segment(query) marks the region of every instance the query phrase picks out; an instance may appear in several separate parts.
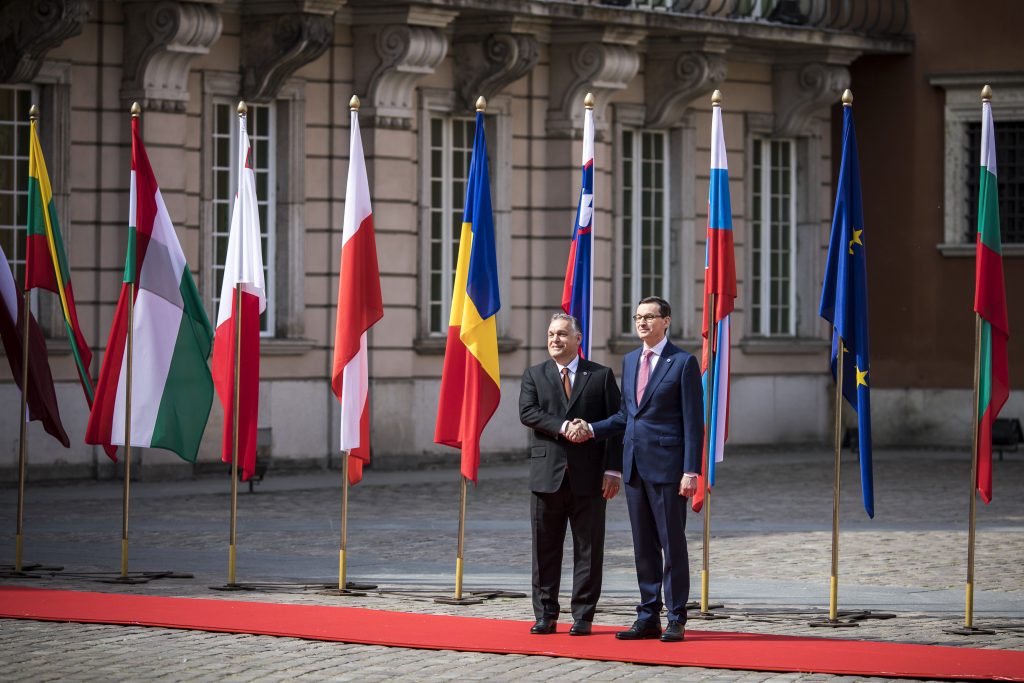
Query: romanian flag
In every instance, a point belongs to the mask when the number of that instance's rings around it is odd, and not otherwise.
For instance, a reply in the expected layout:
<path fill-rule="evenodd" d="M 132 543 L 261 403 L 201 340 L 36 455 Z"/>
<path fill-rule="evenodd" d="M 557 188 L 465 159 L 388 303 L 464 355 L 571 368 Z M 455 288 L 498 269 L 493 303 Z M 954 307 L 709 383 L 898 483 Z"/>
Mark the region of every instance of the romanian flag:
<path fill-rule="evenodd" d="M 369 374 L 368 365 L 367 332 L 384 314 L 370 195 L 357 109 L 352 108 L 351 116 L 349 166 L 342 237 L 335 341 L 331 381 L 332 389 L 341 404 L 340 435 L 340 448 L 347 453 L 349 465 L 349 484 L 355 484 L 362 480 L 363 465 L 370 461 L 370 417 L 368 401 Z"/>
<path fill-rule="evenodd" d="M 70 343 L 71 352 L 88 405 L 92 407 L 95 393 L 93 382 L 89 374 L 92 353 L 81 331 L 77 316 L 71 279 L 50 183 L 38 135 L 36 121 L 32 120 L 30 128 L 28 207 L 25 291 L 38 287 L 52 291 L 59 296 L 65 329 Z M 116 449 L 109 447 L 105 450 L 110 458 L 116 459 Z"/>
<path fill-rule="evenodd" d="M 593 185 L 594 175 L 594 124 L 592 107 L 586 107 L 585 114 L 583 140 L 581 188 L 564 283 L 562 301 L 562 310 L 579 320 L 582 336 L 579 352 L 583 358 L 591 358 L 593 303 L 592 299 L 593 281 L 593 229 L 594 195 Z"/>
<path fill-rule="evenodd" d="M 727 159 L 720 104 L 716 101 L 713 106 L 708 220 L 705 265 L 704 311 L 709 310 L 711 294 L 715 295 L 714 323 L 715 327 L 715 361 L 709 366 L 709 321 L 705 313 L 703 333 L 702 377 L 705 401 L 711 401 L 710 420 L 705 426 L 709 435 L 709 452 L 704 453 L 705 473 L 709 486 L 715 485 L 715 464 L 724 459 L 724 447 L 728 432 L 730 373 L 731 314 L 737 293 L 733 230 Z M 699 511 L 703 504 L 703 482 L 699 481 L 696 495 L 692 499 L 692 510 Z"/>
<path fill-rule="evenodd" d="M 484 129 L 483 112 L 477 111 L 476 129 L 468 181 L 441 385 L 434 442 L 462 449 L 461 474 L 476 483 L 480 456 L 480 435 L 496 410 L 500 399 L 500 386 L 496 324 L 496 315 L 500 307 L 494 230 Z"/>
<path fill-rule="evenodd" d="M 833 327 L 831 362 L 832 372 L 836 376 L 838 357 L 843 357 L 843 396 L 857 412 L 863 504 L 870 518 L 874 515 L 871 445 L 869 347 L 867 300 L 866 241 L 862 207 L 860 177 L 852 105 L 844 102 L 842 155 L 828 256 L 819 312 Z"/>
<path fill-rule="evenodd" d="M 1008 344 L 1009 334 L 1007 309 L 1002 261 L 997 189 L 997 172 L 994 127 L 990 100 L 985 98 L 982 105 L 981 163 L 979 188 L 978 229 L 976 244 L 976 287 L 974 309 L 981 321 L 981 337 L 979 353 L 980 370 L 977 400 L 978 437 L 977 450 L 978 456 L 977 487 L 986 504 L 992 500 L 992 427 L 1009 394 Z"/>

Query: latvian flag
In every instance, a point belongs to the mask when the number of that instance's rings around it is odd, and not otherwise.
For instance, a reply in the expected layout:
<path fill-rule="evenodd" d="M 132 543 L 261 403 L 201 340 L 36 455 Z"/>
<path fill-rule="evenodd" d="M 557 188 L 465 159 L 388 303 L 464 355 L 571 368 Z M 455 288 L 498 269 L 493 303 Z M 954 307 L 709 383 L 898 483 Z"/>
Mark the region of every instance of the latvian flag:
<path fill-rule="evenodd" d="M 239 115 L 239 138 L 237 164 L 238 185 L 232 214 L 218 310 L 213 355 L 213 374 L 215 386 L 224 410 L 224 428 L 222 440 L 222 461 L 230 463 L 234 455 L 235 423 L 235 372 L 237 366 L 239 404 L 238 408 L 237 451 L 243 480 L 247 480 L 255 473 L 260 361 L 260 315 L 267 307 L 259 216 L 249 138 L 247 134 L 245 114 Z M 241 293 L 240 344 L 236 335 L 238 328 L 238 289 Z M 236 365 L 236 349 L 240 349 L 240 356 Z"/>
<path fill-rule="evenodd" d="M 213 384 L 207 360 L 211 350 L 213 332 L 157 184 L 141 138 L 138 117 L 132 117 L 132 159 L 129 216 L 129 236 L 123 283 L 106 349 L 86 433 L 86 443 L 105 445 L 124 445 L 128 353 L 126 348 L 131 284 L 135 283 L 132 366 L 133 365 L 130 445 L 168 449 L 194 463 L 212 404 Z"/>
<path fill-rule="evenodd" d="M 340 262 L 338 304 L 331 388 L 341 403 L 340 447 L 349 457 L 349 482 L 354 485 L 361 480 L 363 467 L 370 460 L 367 330 L 384 316 L 371 204 L 357 111 L 354 107 L 351 112 L 350 155 Z"/>
<path fill-rule="evenodd" d="M 711 400 L 710 421 L 705 426 L 709 433 L 708 443 L 710 451 L 704 453 L 704 473 L 710 486 L 715 485 L 715 464 L 724 459 L 724 447 L 728 434 L 729 395 L 730 389 L 730 320 L 737 294 L 732 217 L 728 178 L 728 170 L 720 103 L 715 101 L 713 105 L 708 223 L 706 244 L 702 373 L 705 401 Z M 709 369 L 709 334 L 707 313 L 711 294 L 715 295 L 714 322 L 716 326 L 714 362 Z M 692 508 L 698 512 L 703 504 L 703 482 L 698 482 L 697 494 L 692 498 Z"/>
<path fill-rule="evenodd" d="M 563 311 L 575 317 L 580 323 L 582 338 L 579 350 L 581 356 L 589 359 L 591 355 L 593 305 L 592 301 L 593 277 L 594 149 L 594 124 L 592 107 L 587 107 L 585 111 L 583 140 L 581 189 L 563 288 L 562 305 Z"/>

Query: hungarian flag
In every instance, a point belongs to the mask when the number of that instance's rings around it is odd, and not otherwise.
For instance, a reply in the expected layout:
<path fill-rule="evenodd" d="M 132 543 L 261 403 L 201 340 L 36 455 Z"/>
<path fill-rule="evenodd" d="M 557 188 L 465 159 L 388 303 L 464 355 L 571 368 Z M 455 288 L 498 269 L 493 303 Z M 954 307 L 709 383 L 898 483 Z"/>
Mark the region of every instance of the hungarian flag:
<path fill-rule="evenodd" d="M 244 115 L 239 117 L 239 138 L 237 164 L 238 185 L 232 214 L 218 310 L 212 362 L 214 383 L 224 411 L 224 426 L 222 444 L 222 461 L 230 463 L 233 459 L 235 432 L 235 370 L 238 369 L 238 455 L 244 481 L 255 474 L 259 384 L 260 346 L 260 317 L 267 307 L 259 215 L 246 119 Z M 240 344 L 237 335 L 239 313 L 241 317 Z M 238 291 L 241 291 L 241 311 L 238 310 Z M 241 352 L 236 362 L 236 348 Z"/>
<path fill-rule="evenodd" d="M 979 351 L 980 373 L 976 407 L 978 423 L 977 438 L 978 467 L 976 484 L 984 502 L 989 503 L 992 498 L 992 427 L 1009 394 L 1008 344 L 1009 332 L 1002 259 L 997 190 L 997 172 L 994 127 L 990 101 L 986 97 L 982 104 L 981 164 L 980 172 L 978 216 L 978 232 L 976 242 L 976 288 L 974 309 L 981 320 L 981 343 Z"/>
<path fill-rule="evenodd" d="M 715 334 L 714 362 L 709 366 L 709 329 L 707 313 L 704 314 L 703 333 L 702 376 L 705 402 L 711 400 L 710 421 L 704 426 L 709 434 L 709 450 L 703 453 L 708 486 L 715 485 L 715 463 L 723 461 L 725 444 L 728 434 L 730 371 L 731 314 L 737 294 L 734 242 L 726 149 L 722 124 L 721 107 L 718 103 L 713 106 L 708 220 L 705 262 L 704 311 L 708 312 L 711 294 L 715 295 L 714 323 L 716 327 Z M 697 494 L 692 499 L 692 509 L 697 512 L 703 507 L 704 481 L 698 480 Z"/>
<path fill-rule="evenodd" d="M 369 379 L 368 370 L 367 330 L 383 317 L 383 308 L 371 205 L 357 110 L 351 110 L 350 155 L 340 262 L 338 299 L 332 377 L 332 388 L 341 405 L 340 447 L 349 457 L 349 483 L 355 484 L 361 481 L 363 466 L 370 458 L 368 388 Z"/>
<path fill-rule="evenodd" d="M 92 357 L 92 353 L 80 329 L 71 280 L 52 191 L 38 134 L 36 121 L 32 120 L 30 125 L 26 270 L 25 289 L 42 288 L 57 294 L 60 300 L 60 307 L 74 362 L 88 405 L 92 407 L 94 400 L 94 385 L 89 373 Z M 116 459 L 116 449 L 109 447 L 105 450 L 110 458 Z"/>
<path fill-rule="evenodd" d="M 0 327 L 0 338 L 16 383 L 22 390 L 23 360 L 23 323 L 27 312 L 29 324 L 29 367 L 27 400 L 30 419 L 41 421 L 45 430 L 68 448 L 70 442 L 61 422 L 43 333 L 30 312 L 25 310 L 24 299 L 18 290 L 5 253 L 0 245 Z"/>
<path fill-rule="evenodd" d="M 593 221 L 594 133 L 593 110 L 588 106 L 585 111 L 583 141 L 581 190 L 573 232 L 563 289 L 562 302 L 563 311 L 575 317 L 580 323 L 582 338 L 578 353 L 585 358 L 590 358 L 591 353 L 593 306 L 592 298 L 593 282 Z"/>
<path fill-rule="evenodd" d="M 479 436 L 496 410 L 500 399 L 500 383 L 496 323 L 496 314 L 500 308 L 494 228 L 490 193 L 483 113 L 478 110 L 466 196 L 439 400 L 434 442 L 461 449 L 461 474 L 476 483 L 480 456 Z"/>
<path fill-rule="evenodd" d="M 167 449 L 194 463 L 213 400 L 213 383 L 207 363 L 214 335 L 152 170 L 140 134 L 138 118 L 132 118 L 132 156 L 128 242 L 123 283 L 107 345 L 87 429 L 86 442 L 101 445 L 125 444 L 128 307 L 132 283 L 136 284 L 134 300 L 130 445 Z"/>
<path fill-rule="evenodd" d="M 860 176 L 852 109 L 852 105 L 844 104 L 842 154 L 828 256 L 819 312 L 833 327 L 831 362 L 833 376 L 837 377 L 837 365 L 840 355 L 843 363 L 843 395 L 858 414 L 859 454 L 863 502 L 869 518 L 874 515 L 870 407 L 869 347 L 867 300 L 866 241 L 862 208 Z"/>

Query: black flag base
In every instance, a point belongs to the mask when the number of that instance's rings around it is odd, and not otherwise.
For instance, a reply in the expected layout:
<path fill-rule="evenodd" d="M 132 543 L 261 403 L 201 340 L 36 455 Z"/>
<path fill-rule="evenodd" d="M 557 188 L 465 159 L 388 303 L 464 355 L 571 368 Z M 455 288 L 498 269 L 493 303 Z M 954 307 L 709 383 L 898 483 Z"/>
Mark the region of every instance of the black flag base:
<path fill-rule="evenodd" d="M 21 570 L 17 571 L 14 565 L 0 565 L 0 578 L 26 578 L 30 579 L 39 578 L 43 578 L 43 573 L 52 574 L 63 571 L 63 566 L 48 566 L 37 563 L 23 563 Z"/>
<path fill-rule="evenodd" d="M 720 603 L 708 604 L 706 611 L 701 610 L 701 606 L 699 601 L 691 601 L 686 604 L 687 615 L 687 619 L 713 620 L 724 619 L 728 619 L 729 615 L 715 614 L 709 610 L 723 609 L 725 605 Z"/>
<path fill-rule="evenodd" d="M 434 603 L 461 606 L 482 604 L 484 602 L 484 598 L 480 597 L 465 597 L 461 598 L 447 597 L 434 597 Z"/>
<path fill-rule="evenodd" d="M 126 575 L 108 576 L 104 576 L 105 573 L 96 574 L 94 580 L 101 583 L 129 585 L 149 583 L 154 580 L 163 579 L 193 579 L 194 575 L 190 573 L 185 573 L 170 571 L 154 571 L 150 572 L 130 572 Z"/>
<path fill-rule="evenodd" d="M 943 629 L 943 632 L 949 634 L 969 636 L 980 635 L 995 635 L 996 631 L 988 629 L 971 626 L 970 627 L 962 626 L 962 627 L 951 629 Z"/>
<path fill-rule="evenodd" d="M 378 584 L 362 583 L 351 581 L 346 581 L 344 590 L 337 588 L 337 584 L 327 584 L 322 586 L 323 590 L 317 591 L 319 595 L 346 597 L 359 597 L 367 595 L 366 591 L 377 590 Z"/>
<path fill-rule="evenodd" d="M 843 619 L 837 618 L 833 620 L 826 617 L 809 621 L 808 625 L 812 627 L 839 628 L 858 627 L 859 623 L 852 619 Z"/>

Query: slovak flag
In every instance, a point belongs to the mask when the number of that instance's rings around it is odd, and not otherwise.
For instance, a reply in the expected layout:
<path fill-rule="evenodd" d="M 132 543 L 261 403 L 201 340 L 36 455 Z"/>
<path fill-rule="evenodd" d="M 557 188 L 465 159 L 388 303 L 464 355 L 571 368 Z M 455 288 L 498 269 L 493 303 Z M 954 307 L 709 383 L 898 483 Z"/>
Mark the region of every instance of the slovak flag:
<path fill-rule="evenodd" d="M 222 443 L 222 461 L 230 463 L 233 457 L 234 435 L 234 381 L 236 348 L 241 351 L 238 366 L 238 457 L 245 481 L 255 474 L 260 360 L 260 317 L 267 305 L 256 187 L 245 113 L 239 116 L 239 136 L 237 166 L 238 187 L 232 214 L 215 333 L 212 365 L 214 384 L 224 409 L 224 429 Z M 240 343 L 236 342 L 237 290 L 242 290 Z"/>
<path fill-rule="evenodd" d="M 339 287 L 332 375 L 332 388 L 341 405 L 340 448 L 347 453 L 349 461 L 349 484 L 361 482 L 363 466 L 370 458 L 368 390 L 368 368 L 367 330 L 384 316 L 371 204 L 358 118 L 358 110 L 354 105 L 351 114 L 349 171 L 346 191 L 339 278 Z"/>
<path fill-rule="evenodd" d="M 708 310 L 710 295 L 715 294 L 714 322 L 716 326 L 714 363 L 710 366 L 708 316 L 704 314 L 702 368 L 705 402 L 711 400 L 710 421 L 705 426 L 710 435 L 708 441 L 710 452 L 704 452 L 705 471 L 701 474 L 708 477 L 708 486 L 715 485 L 715 464 L 724 459 L 724 447 L 728 434 L 728 423 L 730 380 L 730 321 L 737 293 L 734 243 L 727 161 L 720 102 L 713 100 L 708 223 L 706 244 L 704 310 Z M 693 511 L 699 511 L 703 504 L 703 482 L 699 480 L 697 493 L 692 500 Z"/>
<path fill-rule="evenodd" d="M 582 159 L 582 181 L 579 201 L 569 254 L 563 290 L 562 303 L 563 311 L 575 317 L 580 322 L 582 337 L 579 354 L 588 360 L 591 356 L 593 305 L 592 299 L 593 281 L 593 233 L 594 193 L 593 189 L 594 169 L 594 132 L 593 109 L 589 105 L 585 111 Z"/>

